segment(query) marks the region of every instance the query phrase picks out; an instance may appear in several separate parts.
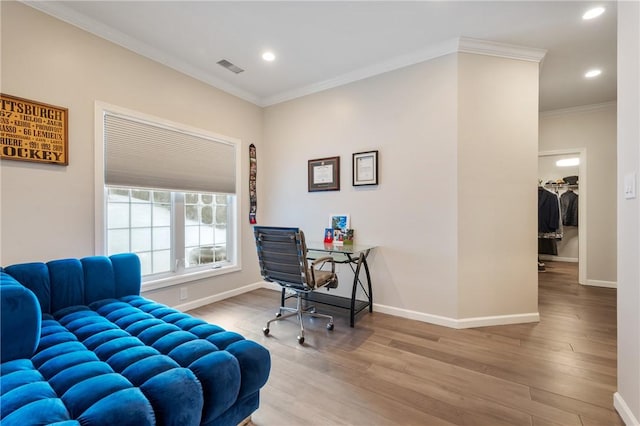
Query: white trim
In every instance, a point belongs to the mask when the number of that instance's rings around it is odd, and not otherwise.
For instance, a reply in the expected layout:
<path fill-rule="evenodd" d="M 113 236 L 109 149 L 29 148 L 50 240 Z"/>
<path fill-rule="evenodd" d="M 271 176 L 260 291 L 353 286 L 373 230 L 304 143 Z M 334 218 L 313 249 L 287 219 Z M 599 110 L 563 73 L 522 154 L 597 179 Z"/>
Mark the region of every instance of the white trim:
<path fill-rule="evenodd" d="M 432 45 L 425 49 L 408 54 L 399 56 L 383 62 L 349 72 L 333 78 L 284 92 L 268 97 L 262 99 L 259 106 L 265 107 L 337 87 L 395 70 L 430 60 L 453 53 L 457 52 L 457 39 L 446 41 L 442 43 Z"/>
<path fill-rule="evenodd" d="M 149 58 L 181 73 L 206 83 L 225 92 L 259 106 L 260 102 L 259 97 L 221 79 L 214 76 L 210 73 L 197 67 L 188 64 L 178 58 L 139 40 L 129 36 L 113 28 L 73 10 L 57 2 L 49 1 L 42 1 L 22 0 L 23 3 L 53 17 L 111 42 L 144 57 Z"/>
<path fill-rule="evenodd" d="M 261 99 L 258 105 L 264 107 L 276 104 L 351 83 L 391 71 L 435 59 L 439 57 L 454 53 L 469 53 L 521 60 L 541 62 L 546 54 L 546 50 L 513 45 L 463 37 L 455 38 L 441 43 L 434 44 L 423 50 L 399 56 L 383 62 L 366 67 L 320 82 L 281 93 Z"/>
<path fill-rule="evenodd" d="M 611 102 L 606 102 L 594 104 L 583 105 L 559 109 L 543 111 L 542 110 L 539 114 L 540 117 L 550 117 L 573 114 L 586 113 L 604 110 L 617 106 L 616 101 L 609 101 Z"/>
<path fill-rule="evenodd" d="M 613 399 L 614 407 L 622 419 L 626 426 L 640 426 L 640 420 L 636 418 L 631 410 L 622 397 L 619 392 L 615 392 Z"/>
<path fill-rule="evenodd" d="M 579 258 L 565 257 L 550 255 L 540 254 L 539 257 L 541 260 L 552 261 L 556 261 L 574 263 L 579 263 Z"/>
<path fill-rule="evenodd" d="M 280 291 L 283 287 L 276 283 L 272 282 L 268 282 L 264 281 L 262 284 L 262 288 L 273 290 Z"/>
<path fill-rule="evenodd" d="M 543 49 L 526 47 L 515 45 L 496 42 L 465 37 L 458 38 L 458 46 L 457 51 L 461 53 L 469 53 L 506 58 L 511 59 L 528 61 L 540 63 L 545 57 L 547 50 Z"/>
<path fill-rule="evenodd" d="M 94 255 L 106 255 L 106 249 L 105 233 L 106 225 L 106 217 L 105 213 L 106 197 L 104 181 L 104 134 L 103 115 L 104 105 L 100 102 L 96 100 L 94 108 L 94 218 Z"/>
<path fill-rule="evenodd" d="M 461 329 L 490 326 L 516 324 L 523 323 L 540 322 L 540 317 L 538 312 L 532 313 L 494 316 L 457 319 L 436 315 L 409 310 L 385 305 L 374 304 L 374 311 L 409 319 L 415 320 L 456 329 Z"/>
<path fill-rule="evenodd" d="M 143 281 L 141 285 L 141 291 L 144 292 L 174 286 L 179 284 L 183 284 L 229 273 L 241 271 L 241 267 L 238 265 L 231 265 L 215 268 L 210 268 L 193 272 L 175 274 L 167 277 L 159 278 L 151 278 L 147 281 Z"/>
<path fill-rule="evenodd" d="M 152 115 L 111 104 L 97 100 L 94 105 L 94 215 L 95 219 L 94 236 L 94 255 L 105 255 L 107 250 L 105 237 L 106 221 L 106 196 L 104 168 L 104 116 L 105 112 L 158 124 L 177 131 L 188 132 L 208 137 L 232 145 L 235 151 L 235 168 L 236 172 L 235 187 L 235 200 L 228 205 L 229 214 L 233 216 L 233 226 L 229 231 L 230 235 L 227 244 L 227 254 L 232 264 L 211 270 L 206 268 L 190 273 L 171 273 L 167 279 L 152 279 L 142 286 L 144 290 L 160 288 L 231 272 L 239 271 L 242 267 L 241 226 L 241 207 L 240 200 L 243 194 L 241 173 L 242 169 L 242 151 L 243 144 L 240 139 L 219 134 L 206 129 L 199 128 L 176 122 Z"/>
<path fill-rule="evenodd" d="M 587 261 L 588 257 L 587 234 L 588 225 L 587 220 L 587 198 L 588 194 L 587 177 L 587 147 L 582 148 L 566 149 L 546 151 L 539 152 L 538 157 L 573 154 L 579 154 L 580 159 L 579 172 L 580 195 L 578 201 L 578 221 L 580 225 L 578 228 L 578 249 L 579 253 L 578 280 L 579 284 L 585 285 L 587 280 Z"/>
<path fill-rule="evenodd" d="M 609 288 L 616 289 L 617 287 L 617 282 L 609 281 L 598 280 L 594 280 L 588 279 L 585 285 L 597 287 Z"/>
<path fill-rule="evenodd" d="M 504 325 L 524 323 L 539 322 L 540 318 L 539 313 L 533 313 L 506 315 L 483 317 L 456 319 L 448 317 L 420 312 L 391 306 L 373 303 L 374 312 L 378 312 L 404 318 L 456 329 L 460 329 L 500 325 Z M 281 290 L 280 286 L 274 283 L 266 282 L 262 282 L 261 288 L 273 290 Z"/>
<path fill-rule="evenodd" d="M 231 290 L 220 293 L 210 296 L 173 306 L 173 308 L 184 312 L 233 297 L 258 289 L 262 287 L 262 282 L 251 284 Z"/>
<path fill-rule="evenodd" d="M 538 312 L 529 313 L 494 316 L 467 318 L 458 320 L 459 328 L 470 328 L 491 326 L 504 325 L 538 322 L 540 321 L 540 316 Z"/>
<path fill-rule="evenodd" d="M 265 107 L 357 81 L 373 76 L 457 52 L 479 54 L 541 63 L 546 53 L 546 50 L 462 37 L 435 44 L 423 50 L 403 55 L 317 83 L 267 97 L 260 97 L 222 79 L 214 76 L 210 72 L 186 63 L 178 58 L 84 15 L 58 2 L 21 0 L 24 4 L 111 42 L 122 47 L 203 82 L 239 98 L 261 107 Z"/>

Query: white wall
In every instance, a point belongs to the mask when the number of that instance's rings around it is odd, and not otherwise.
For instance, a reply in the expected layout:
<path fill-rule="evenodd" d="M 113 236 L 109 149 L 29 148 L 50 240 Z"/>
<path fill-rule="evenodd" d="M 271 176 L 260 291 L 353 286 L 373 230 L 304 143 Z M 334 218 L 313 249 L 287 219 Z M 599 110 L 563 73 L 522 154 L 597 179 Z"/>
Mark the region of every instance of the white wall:
<path fill-rule="evenodd" d="M 614 397 L 614 404 L 628 426 L 640 424 L 640 221 L 640 207 L 638 195 L 633 199 L 624 199 L 623 194 L 623 186 L 626 176 L 631 173 L 636 173 L 636 191 L 638 191 L 637 175 L 640 171 L 640 85 L 638 77 L 640 73 L 640 2 L 618 2 L 618 177 L 616 194 L 618 201 L 618 263 L 618 391 Z"/>
<path fill-rule="evenodd" d="M 269 197 L 263 222 L 269 225 L 293 225 L 302 227 L 310 238 L 320 239 L 330 213 L 350 213 L 356 240 L 377 245 L 371 263 L 376 309 L 436 323 L 443 318 L 458 319 L 537 313 L 537 289 L 535 233 L 535 193 L 527 183 L 535 181 L 537 170 L 537 96 L 538 64 L 471 54 L 453 54 L 265 109 L 266 189 Z M 340 192 L 307 193 L 307 160 L 340 155 L 342 182 Z M 380 151 L 380 185 L 372 188 L 351 187 L 351 153 L 375 149 Z M 504 232 L 516 221 L 518 231 Z M 514 194 L 506 204 L 504 192 Z M 347 275 L 340 286 L 350 284 Z"/>
<path fill-rule="evenodd" d="M 606 282 L 615 285 L 617 280 L 616 265 L 616 177 L 617 171 L 616 148 L 616 105 L 612 103 L 603 104 L 542 113 L 540 117 L 540 131 L 539 150 L 543 152 L 586 148 L 587 167 L 586 188 L 581 188 L 581 194 L 587 197 L 586 211 L 587 215 L 587 261 L 586 282 Z"/>
<path fill-rule="evenodd" d="M 256 143 L 259 157 L 262 153 L 262 109 L 62 22 L 17 2 L 1 2 L 2 14 L 2 92 L 8 94 L 69 108 L 69 166 L 65 167 L 13 161 L 1 161 L 1 225 L 2 233 L 0 265 L 31 261 L 44 261 L 65 257 L 81 257 L 94 254 L 94 103 L 98 100 L 242 140 L 242 188 L 248 187 L 248 144 Z M 255 248 L 247 217 L 248 197 L 240 196 L 243 271 L 218 278 L 192 283 L 189 287 L 189 301 L 258 281 L 259 273 L 255 259 Z M 178 300 L 176 287 L 152 292 L 151 296 L 161 302 L 173 303 Z"/>

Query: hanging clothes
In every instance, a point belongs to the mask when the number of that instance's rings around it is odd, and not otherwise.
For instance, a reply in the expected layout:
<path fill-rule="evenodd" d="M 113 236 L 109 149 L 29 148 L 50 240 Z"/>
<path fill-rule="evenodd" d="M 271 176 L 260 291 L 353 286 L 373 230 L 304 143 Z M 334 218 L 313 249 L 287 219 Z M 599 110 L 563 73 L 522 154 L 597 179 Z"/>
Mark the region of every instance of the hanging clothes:
<path fill-rule="evenodd" d="M 558 255 L 557 240 L 562 238 L 562 230 L 560 210 L 560 201 L 558 195 L 539 186 L 538 189 L 538 254 Z"/>
<path fill-rule="evenodd" d="M 563 225 L 568 226 L 578 226 L 578 195 L 570 189 L 564 193 L 560 196 L 561 212 Z"/>
<path fill-rule="evenodd" d="M 538 233 L 548 233 L 557 232 L 560 227 L 560 219 L 559 200 L 557 195 L 541 187 L 538 187 Z"/>

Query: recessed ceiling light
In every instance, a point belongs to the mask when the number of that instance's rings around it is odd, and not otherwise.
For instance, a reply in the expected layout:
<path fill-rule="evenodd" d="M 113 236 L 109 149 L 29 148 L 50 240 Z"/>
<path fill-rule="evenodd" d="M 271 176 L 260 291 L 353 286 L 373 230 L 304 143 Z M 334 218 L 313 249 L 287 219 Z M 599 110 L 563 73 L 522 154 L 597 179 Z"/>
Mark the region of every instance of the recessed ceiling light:
<path fill-rule="evenodd" d="M 603 72 L 599 69 L 593 69 L 586 72 L 585 75 L 586 78 L 593 78 L 598 76 Z"/>
<path fill-rule="evenodd" d="M 559 167 L 565 167 L 578 166 L 580 161 L 579 162 L 579 158 L 575 157 L 576 158 L 568 158 L 559 160 L 556 162 L 556 166 Z"/>
<path fill-rule="evenodd" d="M 605 9 L 604 7 L 596 7 L 589 10 L 583 14 L 583 19 L 585 20 L 589 20 L 597 17 L 604 13 Z"/>
<path fill-rule="evenodd" d="M 262 55 L 263 60 L 270 62 L 274 61 L 275 60 L 275 56 L 273 52 L 267 51 L 268 52 L 264 52 Z"/>

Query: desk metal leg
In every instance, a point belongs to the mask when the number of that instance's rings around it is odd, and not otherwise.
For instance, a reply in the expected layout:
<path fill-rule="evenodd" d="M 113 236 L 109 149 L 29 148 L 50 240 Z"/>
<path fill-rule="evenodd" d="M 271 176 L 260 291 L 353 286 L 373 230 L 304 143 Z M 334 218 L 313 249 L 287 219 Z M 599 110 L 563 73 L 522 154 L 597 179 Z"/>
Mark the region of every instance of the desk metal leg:
<path fill-rule="evenodd" d="M 357 265 L 354 270 L 352 265 L 351 267 L 354 273 L 354 277 L 352 289 L 350 309 L 350 325 L 353 329 L 355 322 L 355 307 L 358 284 L 362 285 L 359 277 L 360 275 L 361 267 L 364 265 L 367 281 L 367 289 L 365 291 L 368 301 L 369 312 L 372 312 L 372 289 L 370 272 L 368 267 L 367 258 L 369 251 L 361 252 L 357 259 L 352 258 L 348 253 L 347 256 L 351 265 L 355 264 Z"/>
<path fill-rule="evenodd" d="M 354 279 L 352 289 L 351 301 L 350 312 L 350 327 L 354 328 L 355 320 L 355 308 L 356 294 L 358 285 L 360 269 L 362 264 L 363 254 L 361 253 L 357 262 L 357 266 L 354 272 Z"/>
<path fill-rule="evenodd" d="M 365 270 L 367 281 L 368 287 L 368 291 L 369 311 L 371 314 L 372 310 L 372 304 L 373 298 L 371 280 L 370 272 L 368 266 L 368 264 L 366 259 L 367 255 L 363 256 L 361 255 Z M 368 256 L 368 251 L 367 254 Z"/>

